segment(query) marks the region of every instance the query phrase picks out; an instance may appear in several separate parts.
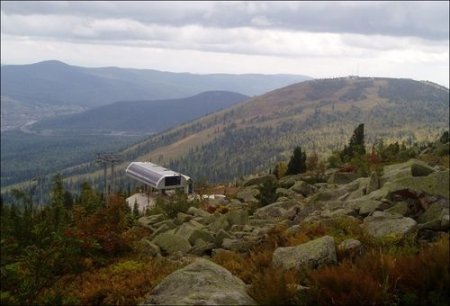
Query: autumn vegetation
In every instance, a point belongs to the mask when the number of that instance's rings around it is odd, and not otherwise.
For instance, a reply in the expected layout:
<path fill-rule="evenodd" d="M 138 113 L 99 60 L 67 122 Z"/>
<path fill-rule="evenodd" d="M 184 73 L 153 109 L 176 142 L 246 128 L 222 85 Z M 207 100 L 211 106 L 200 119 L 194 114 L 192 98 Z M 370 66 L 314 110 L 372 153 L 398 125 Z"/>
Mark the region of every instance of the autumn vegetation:
<path fill-rule="evenodd" d="M 140 244 L 141 239 L 150 235 L 150 230 L 137 225 L 138 214 L 127 206 L 123 195 L 117 194 L 107 198 L 86 183 L 81 184 L 78 194 L 73 194 L 65 188 L 62 176 L 56 175 L 52 182 L 52 191 L 47 205 L 39 206 L 31 200 L 31 196 L 19 190 L 13 190 L 13 200 L 1 204 L 1 305 L 137 305 L 166 276 L 185 265 L 185 261 L 147 255 Z M 249 285 L 248 293 L 259 303 L 265 305 L 447 305 L 450 296 L 449 261 L 449 232 L 440 232 L 432 242 L 424 243 L 414 231 L 401 240 L 377 239 L 369 236 L 360 226 L 361 221 L 351 216 L 319 222 L 302 222 L 296 232 L 286 231 L 287 227 L 279 225 L 272 228 L 261 243 L 244 253 L 221 250 L 212 253 L 211 260 L 221 265 Z M 379 142 L 366 152 L 364 144 L 364 124 L 356 128 L 347 146 L 341 151 L 335 152 L 325 161 L 320 161 L 314 151 L 308 154 L 297 147 L 289 162 L 279 162 L 271 171 L 278 179 L 288 174 L 305 173 L 318 182 L 327 166 L 367 176 L 371 171 L 381 171 L 383 165 L 407 160 L 412 157 L 424 159 L 449 168 L 448 133 L 443 135 L 437 142 L 421 146 Z M 337 244 L 348 238 L 359 239 L 364 247 L 356 251 L 348 252 L 337 251 L 338 263 L 313 270 L 281 271 L 272 265 L 272 255 L 275 248 L 298 245 L 325 235 L 333 236 Z M 191 204 L 180 195 L 170 200 L 159 199 L 153 213 L 163 213 L 172 219 L 180 212 L 186 212 Z M 260 207 L 272 203 L 278 186 L 275 181 L 267 180 L 260 185 Z M 199 208 L 210 209 L 200 203 L 195 203 Z M 204 183 L 205 190 L 209 187 Z"/>

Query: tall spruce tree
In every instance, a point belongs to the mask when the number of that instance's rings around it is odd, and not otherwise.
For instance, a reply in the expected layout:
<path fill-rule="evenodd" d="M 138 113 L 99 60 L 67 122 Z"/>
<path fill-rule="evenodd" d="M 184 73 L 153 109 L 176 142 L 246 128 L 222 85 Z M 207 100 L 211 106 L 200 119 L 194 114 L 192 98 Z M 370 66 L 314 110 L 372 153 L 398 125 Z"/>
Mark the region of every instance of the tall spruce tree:
<path fill-rule="evenodd" d="M 297 146 L 294 150 L 287 167 L 286 175 L 291 175 L 305 172 L 306 170 L 306 153 L 302 151 L 301 147 Z"/>
<path fill-rule="evenodd" d="M 340 154 L 341 160 L 345 162 L 346 162 L 350 161 L 353 157 L 358 156 L 364 155 L 366 153 L 365 149 L 364 138 L 364 124 L 359 124 L 357 128 L 355 129 L 351 138 L 348 146 L 345 146 L 343 150 Z"/>

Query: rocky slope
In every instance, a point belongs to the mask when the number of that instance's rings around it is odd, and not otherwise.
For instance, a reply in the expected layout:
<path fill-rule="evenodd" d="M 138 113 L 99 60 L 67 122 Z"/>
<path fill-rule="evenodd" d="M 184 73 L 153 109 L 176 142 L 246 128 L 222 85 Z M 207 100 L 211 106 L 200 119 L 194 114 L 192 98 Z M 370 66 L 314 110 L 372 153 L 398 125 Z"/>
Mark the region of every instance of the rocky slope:
<path fill-rule="evenodd" d="M 397 242 L 412 234 L 425 243 L 432 241 L 441 233 L 449 230 L 449 169 L 438 166 L 433 167 L 420 160 L 413 159 L 404 163 L 386 166 L 381 173 L 374 172 L 368 177 L 357 177 L 353 174 L 330 169 L 325 174 L 326 183 L 311 183 L 311 176 L 306 174 L 284 177 L 278 180 L 271 175 L 245 181 L 234 197 L 211 196 L 204 207 L 211 211 L 217 209 L 212 214 L 203 209 L 192 207 L 185 213 L 179 213 L 175 219 L 166 219 L 162 213 L 139 218 L 139 224 L 152 230 L 152 235 L 139 243 L 137 249 L 148 254 L 176 259 L 188 256 L 193 263 L 170 275 L 157 286 L 146 300 L 145 304 L 255 304 L 254 300 L 246 294 L 244 283 L 224 269 L 211 262 L 211 256 L 226 252 L 247 253 L 261 245 L 273 228 L 282 228 L 286 237 L 294 237 L 304 224 L 312 222 L 326 224 L 335 220 L 357 222 L 370 239 Z M 276 247 L 272 255 L 272 264 L 283 271 L 292 270 L 313 269 L 338 263 L 339 257 L 335 253 L 352 252 L 360 255 L 365 248 L 364 242 L 350 237 L 337 243 L 338 234 L 327 233 L 312 240 L 287 247 Z M 275 191 L 278 197 L 275 202 L 257 209 L 260 183 L 268 180 L 272 181 L 281 186 Z M 300 285 L 298 290 L 305 290 Z"/>

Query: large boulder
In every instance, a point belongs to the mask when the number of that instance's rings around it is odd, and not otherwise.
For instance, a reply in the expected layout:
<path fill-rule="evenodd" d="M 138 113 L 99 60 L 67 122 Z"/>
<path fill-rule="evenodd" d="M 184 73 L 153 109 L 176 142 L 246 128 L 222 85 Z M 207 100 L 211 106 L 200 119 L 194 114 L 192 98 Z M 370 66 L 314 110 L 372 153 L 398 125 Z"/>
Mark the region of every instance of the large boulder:
<path fill-rule="evenodd" d="M 160 247 L 160 249 L 164 251 L 170 255 L 179 252 L 184 253 L 188 253 L 191 248 L 189 241 L 185 238 L 179 235 L 168 233 L 163 233 L 156 236 L 152 241 L 155 244 Z"/>
<path fill-rule="evenodd" d="M 315 268 L 325 264 L 337 263 L 335 242 L 333 237 L 329 236 L 325 236 L 293 247 L 282 247 L 275 250 L 273 254 L 273 264 L 287 270 L 292 268 L 299 269 L 302 267 Z"/>
<path fill-rule="evenodd" d="M 246 286 L 244 282 L 231 274 L 228 270 L 208 260 L 199 258 L 193 263 L 181 269 L 174 272 L 165 278 L 153 289 L 152 294 L 143 304 L 146 305 L 241 305 L 254 305 L 258 304 L 246 293 Z"/>
<path fill-rule="evenodd" d="M 416 177 L 425 176 L 433 172 L 434 170 L 428 166 L 425 162 L 415 159 L 410 159 L 409 161 L 402 163 L 386 166 L 384 167 L 383 171 L 383 175 L 380 180 L 381 185 L 388 181 L 391 181 L 397 179 L 414 176 Z"/>
<path fill-rule="evenodd" d="M 402 190 L 408 190 L 417 194 L 424 193 L 431 195 L 437 195 L 449 199 L 449 170 L 446 171 L 434 172 L 426 176 L 416 177 L 409 175 L 404 176 L 385 183 L 382 188 L 371 193 L 367 196 L 372 199 L 378 199 L 387 198 L 389 194 Z"/>
<path fill-rule="evenodd" d="M 401 239 L 408 233 L 415 229 L 417 223 L 414 219 L 400 215 L 396 214 L 392 214 L 378 211 L 371 216 L 365 218 L 362 227 L 371 235 L 376 238 L 389 237 L 395 239 Z"/>

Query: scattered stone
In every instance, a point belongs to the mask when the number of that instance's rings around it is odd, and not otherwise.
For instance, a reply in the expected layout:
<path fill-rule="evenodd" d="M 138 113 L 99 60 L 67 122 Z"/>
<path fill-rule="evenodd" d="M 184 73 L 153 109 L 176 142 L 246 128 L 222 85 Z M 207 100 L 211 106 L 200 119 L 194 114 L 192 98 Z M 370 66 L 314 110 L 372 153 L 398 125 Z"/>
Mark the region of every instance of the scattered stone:
<path fill-rule="evenodd" d="M 227 238 L 228 239 L 230 239 L 235 238 L 232 235 L 222 229 L 221 229 L 216 233 L 215 240 L 215 245 L 219 247 L 222 246 L 223 240 Z"/>
<path fill-rule="evenodd" d="M 287 270 L 293 268 L 299 269 L 303 266 L 310 268 L 316 268 L 322 265 L 329 264 L 337 262 L 334 238 L 330 236 L 326 236 L 292 247 L 284 247 L 276 249 L 273 254 L 273 264 Z"/>

